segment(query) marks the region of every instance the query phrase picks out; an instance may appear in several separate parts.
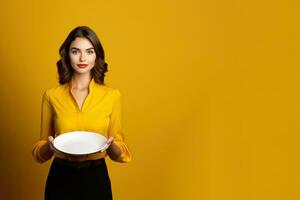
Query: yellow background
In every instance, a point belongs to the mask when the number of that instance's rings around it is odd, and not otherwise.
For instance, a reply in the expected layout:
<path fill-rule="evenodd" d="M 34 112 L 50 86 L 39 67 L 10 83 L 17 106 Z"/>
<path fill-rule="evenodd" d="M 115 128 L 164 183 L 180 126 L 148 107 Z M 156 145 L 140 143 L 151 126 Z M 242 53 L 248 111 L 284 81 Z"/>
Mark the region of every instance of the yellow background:
<path fill-rule="evenodd" d="M 299 1 L 220 0 L 200 1 L 195 0 L 107 1 L 57 1 L 24 1 L 10 0 L 1 2 L 0 23 L 1 64 L 0 93 L 1 124 L 0 143 L 0 200 L 39 200 L 43 198 L 44 186 L 51 162 L 41 165 L 33 161 L 30 152 L 39 135 L 41 101 L 44 90 L 57 84 L 56 62 L 59 58 L 58 49 L 70 31 L 78 25 L 87 25 L 96 31 L 104 47 L 109 68 L 106 80 L 107 84 L 121 90 L 123 97 L 123 122 L 127 142 L 133 154 L 132 163 L 122 164 L 107 161 L 115 200 L 151 200 L 155 199 L 178 200 L 259 200 L 272 199 L 293 200 L 300 199 L 299 145 L 300 139 L 299 72 Z"/>

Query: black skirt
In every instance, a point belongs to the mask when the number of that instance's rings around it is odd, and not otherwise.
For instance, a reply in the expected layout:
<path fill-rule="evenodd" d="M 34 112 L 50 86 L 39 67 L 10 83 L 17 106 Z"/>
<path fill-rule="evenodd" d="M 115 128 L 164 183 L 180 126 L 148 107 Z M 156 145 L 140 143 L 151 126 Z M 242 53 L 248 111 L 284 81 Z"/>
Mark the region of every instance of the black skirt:
<path fill-rule="evenodd" d="M 107 167 L 104 158 L 94 161 L 84 161 L 82 162 L 68 161 L 64 159 L 54 158 L 50 168 L 46 183 L 45 192 L 45 200 L 108 200 L 112 200 L 111 182 L 108 173 Z"/>

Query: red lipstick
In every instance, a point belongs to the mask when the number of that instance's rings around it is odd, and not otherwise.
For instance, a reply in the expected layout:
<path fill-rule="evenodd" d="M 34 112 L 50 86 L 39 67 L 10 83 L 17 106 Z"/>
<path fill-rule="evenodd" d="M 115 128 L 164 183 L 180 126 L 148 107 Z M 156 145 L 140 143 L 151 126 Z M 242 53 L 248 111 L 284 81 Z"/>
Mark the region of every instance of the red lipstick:
<path fill-rule="evenodd" d="M 89 65 L 87 64 L 77 64 L 77 66 L 81 68 L 84 68 Z"/>

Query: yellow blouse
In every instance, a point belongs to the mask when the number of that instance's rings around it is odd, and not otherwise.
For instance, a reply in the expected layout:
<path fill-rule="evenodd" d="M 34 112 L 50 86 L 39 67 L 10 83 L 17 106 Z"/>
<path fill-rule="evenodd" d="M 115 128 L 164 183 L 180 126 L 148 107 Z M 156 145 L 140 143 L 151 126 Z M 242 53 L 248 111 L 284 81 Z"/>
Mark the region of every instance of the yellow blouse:
<path fill-rule="evenodd" d="M 124 142 L 124 136 L 121 124 L 121 119 L 122 115 L 121 108 L 121 96 L 119 90 L 101 84 L 97 84 L 93 78 L 92 79 L 89 84 L 89 92 L 82 106 L 81 111 L 71 92 L 72 87 L 71 82 L 48 89 L 44 93 L 42 101 L 41 119 L 40 140 L 36 142 L 32 150 L 32 154 L 35 160 L 40 163 L 43 163 L 48 160 L 39 151 L 42 146 L 47 144 L 47 139 L 49 135 L 55 137 L 61 134 L 72 131 L 89 131 L 101 134 L 108 138 L 111 136 L 114 137 L 114 143 L 121 149 L 121 155 L 114 161 L 121 162 L 129 162 L 131 159 L 131 155 L 127 146 Z M 89 155 L 86 157 L 71 158 L 71 160 L 81 161 L 84 160 L 93 160 L 106 157 L 107 155 L 106 151 Z M 70 159 L 65 155 L 58 152 L 53 152 L 55 157 Z"/>

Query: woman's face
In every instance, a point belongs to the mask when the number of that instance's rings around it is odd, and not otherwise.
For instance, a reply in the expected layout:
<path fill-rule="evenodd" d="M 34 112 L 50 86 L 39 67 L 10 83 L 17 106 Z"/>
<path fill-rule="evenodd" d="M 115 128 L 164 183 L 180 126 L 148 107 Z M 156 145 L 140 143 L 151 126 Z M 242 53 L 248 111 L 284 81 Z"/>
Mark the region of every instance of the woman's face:
<path fill-rule="evenodd" d="M 96 53 L 94 48 L 92 44 L 88 39 L 81 37 L 77 37 L 71 44 L 69 49 L 69 53 L 70 63 L 75 73 L 83 74 L 84 73 L 90 73 L 90 70 L 94 67 L 96 58 Z"/>

